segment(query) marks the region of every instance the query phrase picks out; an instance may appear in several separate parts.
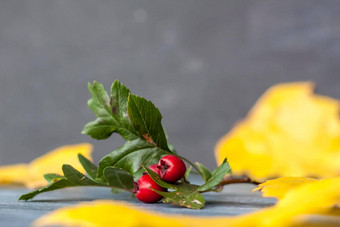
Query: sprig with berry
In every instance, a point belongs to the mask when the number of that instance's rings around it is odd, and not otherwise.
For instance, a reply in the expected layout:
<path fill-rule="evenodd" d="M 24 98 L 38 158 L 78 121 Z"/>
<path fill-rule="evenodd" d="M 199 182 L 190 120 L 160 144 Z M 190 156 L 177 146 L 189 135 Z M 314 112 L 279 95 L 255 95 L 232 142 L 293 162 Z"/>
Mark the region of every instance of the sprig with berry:
<path fill-rule="evenodd" d="M 97 166 L 79 153 L 78 157 L 80 162 L 86 171 L 87 175 L 81 173 L 70 165 L 64 164 L 62 168 L 64 176 L 51 173 L 45 174 L 45 178 L 50 184 L 35 191 L 22 195 L 18 200 L 29 200 L 41 193 L 69 187 L 84 186 L 99 186 L 112 188 L 112 192 L 128 191 L 134 194 L 140 201 L 149 203 L 158 201 L 163 198 L 163 202 L 198 209 L 202 208 L 205 203 L 202 193 L 209 191 L 219 191 L 224 177 L 232 172 L 226 160 L 216 169 L 212 173 L 203 165 L 199 163 L 194 164 L 185 158 L 176 153 L 172 145 L 168 143 L 166 135 L 161 123 L 162 116 L 152 102 L 132 94 L 125 85 L 116 80 L 111 86 L 110 95 L 106 92 L 103 85 L 97 82 L 87 85 L 92 98 L 88 101 L 88 105 L 97 118 L 85 125 L 82 133 L 99 140 L 108 139 L 114 132 L 119 134 L 128 142 L 102 158 Z M 189 184 L 188 177 L 192 168 L 200 174 L 205 183 L 201 185 Z M 189 165 L 188 169 L 183 160 Z"/>

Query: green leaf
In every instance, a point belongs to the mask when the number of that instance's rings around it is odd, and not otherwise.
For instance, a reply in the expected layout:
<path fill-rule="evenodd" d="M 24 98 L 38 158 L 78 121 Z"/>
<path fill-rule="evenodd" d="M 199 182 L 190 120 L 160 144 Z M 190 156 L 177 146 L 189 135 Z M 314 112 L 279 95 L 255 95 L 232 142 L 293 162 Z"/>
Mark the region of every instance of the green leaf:
<path fill-rule="evenodd" d="M 44 174 L 44 177 L 47 182 L 50 183 L 54 182 L 63 178 L 64 178 L 64 177 L 58 174 L 52 173 L 47 173 L 49 174 Z"/>
<path fill-rule="evenodd" d="M 64 188 L 77 186 L 74 184 L 66 179 L 61 179 L 48 185 L 44 187 L 26 194 L 21 195 L 19 199 L 20 200 L 24 200 L 26 201 L 33 198 L 37 195 L 41 193 L 47 192 Z"/>
<path fill-rule="evenodd" d="M 95 81 L 92 86 L 89 82 L 88 88 L 92 97 L 88 102 L 89 107 L 98 118 L 94 121 L 90 122 L 86 124 L 82 132 L 82 133 L 90 136 L 95 139 L 104 139 L 108 138 L 111 134 L 117 130 L 117 126 L 118 122 L 116 120 L 113 116 L 112 110 L 110 104 L 110 98 L 105 90 L 103 85 Z"/>
<path fill-rule="evenodd" d="M 192 166 L 191 166 L 188 168 L 187 169 L 184 175 L 184 178 L 187 182 L 188 180 L 188 178 L 190 173 L 192 169 Z"/>
<path fill-rule="evenodd" d="M 164 192 L 155 190 L 153 190 L 164 197 L 163 202 L 165 203 L 169 203 L 175 205 L 184 206 L 188 208 L 195 209 L 199 209 L 203 207 L 204 207 L 205 203 L 204 197 L 198 192 L 194 190 L 195 191 L 190 190 L 186 191 L 179 189 L 178 191 L 168 192 Z M 185 184 L 188 185 L 190 184 Z"/>
<path fill-rule="evenodd" d="M 79 161 L 82 165 L 85 170 L 91 179 L 95 179 L 97 174 L 97 169 L 98 169 L 96 165 L 94 164 L 89 160 L 81 154 L 79 152 L 78 157 Z"/>
<path fill-rule="evenodd" d="M 120 193 L 125 191 L 125 190 L 117 188 L 111 188 L 111 193 L 116 194 Z"/>
<path fill-rule="evenodd" d="M 43 176 L 47 179 L 53 182 L 44 187 L 26 194 L 23 194 L 18 200 L 27 200 L 31 199 L 37 195 L 41 193 L 52 191 L 69 187 L 82 186 L 109 186 L 105 184 L 91 180 L 74 168 L 72 166 L 64 164 L 62 168 L 64 176 L 60 176 L 56 174 L 46 174 Z M 133 179 L 131 175 L 127 176 L 121 171 L 117 175 L 121 177 L 116 183 L 113 182 L 114 178 L 110 176 L 110 172 L 107 173 L 110 180 L 110 184 L 115 185 L 112 184 L 120 185 L 120 182 L 126 182 L 129 180 Z M 133 180 L 132 183 L 127 183 L 121 187 L 119 185 L 119 188 L 127 190 L 128 189 L 130 190 L 132 184 L 133 188 Z"/>
<path fill-rule="evenodd" d="M 171 152 L 175 154 L 177 154 L 177 152 L 172 144 L 168 143 L 168 147 L 170 151 Z"/>
<path fill-rule="evenodd" d="M 95 139 L 105 139 L 109 137 L 112 133 L 116 132 L 120 134 L 124 139 L 128 140 L 132 140 L 137 138 L 137 134 L 128 118 L 126 108 L 128 98 L 129 94 L 129 90 L 122 84 L 118 81 L 114 82 L 111 89 L 111 98 L 107 93 L 103 85 L 95 81 L 92 86 L 89 82 L 88 87 L 92 98 L 88 102 L 89 107 L 97 117 L 97 119 L 86 124 L 82 132 L 82 133 L 90 136 Z"/>
<path fill-rule="evenodd" d="M 227 160 L 227 158 L 225 158 L 222 163 L 221 165 L 225 163 L 227 164 L 225 164 L 227 169 L 227 174 L 230 175 L 232 174 L 232 170 Z M 219 168 L 216 168 L 212 173 L 212 175 L 215 175 L 218 170 L 219 172 Z"/>
<path fill-rule="evenodd" d="M 130 92 L 128 88 L 117 80 L 115 80 L 111 87 L 111 102 L 110 102 L 113 113 L 113 114 L 117 116 L 119 121 L 120 121 L 121 128 L 119 132 L 122 136 L 124 138 L 127 140 L 132 140 L 137 139 L 137 133 L 133 126 L 127 113 L 127 108 L 128 98 L 130 94 Z"/>
<path fill-rule="evenodd" d="M 170 151 L 168 147 L 167 140 L 161 122 L 162 117 L 161 114 L 151 101 L 147 101 L 146 99 L 130 94 L 128 101 L 128 114 L 133 125 L 140 137 L 151 144 L 160 148 L 167 151 Z"/>
<path fill-rule="evenodd" d="M 200 192 L 207 191 L 213 188 L 219 184 L 223 179 L 225 175 L 231 173 L 231 169 L 226 159 L 225 159 L 221 165 L 214 171 L 212 175 L 206 183 L 199 187 L 199 189 L 198 189 Z"/>
<path fill-rule="evenodd" d="M 20 200 L 27 200 L 31 199 L 37 195 L 41 193 L 52 191 L 69 187 L 82 186 L 106 186 L 108 185 L 98 182 L 96 182 L 86 177 L 86 176 L 75 169 L 72 166 L 64 164 L 62 168 L 64 175 L 65 176 L 61 176 L 56 174 L 45 174 L 44 176 L 46 180 L 50 181 L 52 182 L 48 185 L 44 187 L 26 194 L 22 195 L 19 199 Z"/>
<path fill-rule="evenodd" d="M 63 174 L 64 172 L 64 177 L 73 184 L 77 186 L 102 186 L 105 185 L 98 182 L 93 181 L 77 170 L 70 165 L 65 164 L 62 166 Z"/>
<path fill-rule="evenodd" d="M 196 162 L 196 164 L 198 167 L 200 171 L 202 177 L 205 182 L 206 182 L 210 179 L 212 175 L 211 173 L 203 164 Z"/>
<path fill-rule="evenodd" d="M 145 171 L 142 167 L 141 169 L 137 171 L 132 174 L 134 178 L 134 179 L 138 179 L 142 176 Z M 148 166 L 152 164 L 154 163 L 149 164 Z"/>
<path fill-rule="evenodd" d="M 151 144 L 141 139 L 137 139 L 135 140 L 126 142 L 123 146 L 115 150 L 109 154 L 102 158 L 103 159 L 99 162 L 98 173 L 97 178 L 101 179 L 103 175 L 103 172 L 106 167 L 111 166 L 124 169 L 125 170 L 132 174 L 136 172 L 141 169 L 141 165 L 150 165 L 151 163 L 155 163 L 155 160 L 160 160 L 161 156 L 170 153 L 159 148 L 155 147 Z"/>
<path fill-rule="evenodd" d="M 125 190 L 130 191 L 134 188 L 134 184 L 133 177 L 131 174 L 124 170 L 119 168 L 111 167 L 107 167 L 104 171 L 104 175 L 106 180 L 112 188 L 113 187 Z"/>

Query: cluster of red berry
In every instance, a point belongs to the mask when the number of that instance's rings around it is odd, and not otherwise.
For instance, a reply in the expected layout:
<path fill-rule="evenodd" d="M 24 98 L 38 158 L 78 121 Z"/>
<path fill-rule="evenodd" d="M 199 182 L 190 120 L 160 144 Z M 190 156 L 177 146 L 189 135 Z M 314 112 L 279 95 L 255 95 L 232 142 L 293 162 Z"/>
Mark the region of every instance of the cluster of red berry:
<path fill-rule="evenodd" d="M 172 155 L 166 155 L 160 159 L 158 164 L 151 165 L 149 168 L 150 169 L 159 175 L 161 179 L 170 183 L 174 183 L 181 179 L 184 175 L 186 171 L 186 166 L 182 159 L 176 156 Z M 149 188 L 151 188 L 160 191 L 166 191 L 167 189 L 160 186 L 145 172 L 138 180 L 136 185 L 135 192 L 137 199 L 143 202 L 148 203 L 153 203 L 159 201 L 163 197 Z"/>

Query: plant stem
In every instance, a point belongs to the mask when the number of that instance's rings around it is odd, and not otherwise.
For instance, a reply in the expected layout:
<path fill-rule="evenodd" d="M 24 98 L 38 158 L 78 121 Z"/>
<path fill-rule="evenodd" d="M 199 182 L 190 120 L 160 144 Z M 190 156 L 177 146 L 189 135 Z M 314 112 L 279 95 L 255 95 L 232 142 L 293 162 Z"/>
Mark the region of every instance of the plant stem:
<path fill-rule="evenodd" d="M 185 179 L 187 178 L 183 177 L 182 180 L 184 183 L 190 183 Z"/>
<path fill-rule="evenodd" d="M 221 192 L 223 189 L 224 185 L 239 183 L 249 183 L 257 185 L 261 183 L 252 180 L 248 177 L 247 176 L 239 177 L 231 176 L 227 176 L 213 189 L 212 189 L 205 191 L 199 192 L 201 193 L 210 192 L 212 191 L 217 192 Z"/>
<path fill-rule="evenodd" d="M 183 157 L 178 155 L 179 157 L 188 163 L 197 171 L 198 171 L 199 174 L 202 175 L 200 171 L 196 166 L 197 165 L 195 165 L 187 159 Z"/>
<path fill-rule="evenodd" d="M 237 183 L 247 183 L 256 184 L 256 185 L 261 183 L 259 182 L 257 182 L 252 180 L 248 177 L 246 176 L 242 177 L 238 177 L 228 176 L 226 177 L 220 182 L 219 186 L 223 186 L 225 185 Z"/>
<path fill-rule="evenodd" d="M 195 165 L 187 159 L 184 157 L 174 153 L 167 151 L 168 154 L 177 156 L 182 159 L 189 164 L 190 164 L 201 176 L 202 174 L 198 168 L 199 167 L 195 167 L 197 166 Z"/>

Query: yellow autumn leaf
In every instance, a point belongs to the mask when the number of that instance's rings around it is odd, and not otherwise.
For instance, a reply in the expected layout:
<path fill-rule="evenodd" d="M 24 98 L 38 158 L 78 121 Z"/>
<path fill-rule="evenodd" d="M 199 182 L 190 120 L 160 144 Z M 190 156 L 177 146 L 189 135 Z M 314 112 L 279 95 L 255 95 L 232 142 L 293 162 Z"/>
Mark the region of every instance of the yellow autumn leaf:
<path fill-rule="evenodd" d="M 0 167 L 0 184 L 22 184 L 29 188 L 34 188 L 41 187 L 47 185 L 47 183 L 43 176 L 44 174 L 49 173 L 63 174 L 62 169 L 62 164 L 69 164 L 80 171 L 84 173 L 85 171 L 82 167 L 78 160 L 77 154 L 81 154 L 91 160 L 92 145 L 87 143 L 80 144 L 70 145 L 63 146 L 51 151 L 40 157 L 35 159 L 29 164 L 20 164 L 4 166 Z"/>
<path fill-rule="evenodd" d="M 282 226 L 306 226 L 307 223 L 310 224 L 309 220 L 314 218 L 314 224 L 318 224 L 318 226 L 328 226 L 327 224 L 329 219 L 325 218 L 323 221 L 321 217 L 327 217 L 328 214 L 332 214 L 333 207 L 340 204 L 340 177 L 337 178 L 327 179 L 311 182 L 301 186 L 290 189 L 282 199 L 273 207 L 263 209 L 257 212 L 245 216 L 243 221 L 247 221 L 250 226 L 253 226 L 251 223 L 256 223 L 254 226 L 274 226 L 278 227 Z M 340 221 L 336 223 L 340 226 Z"/>
<path fill-rule="evenodd" d="M 263 196 L 266 197 L 275 197 L 278 199 L 282 199 L 287 193 L 288 192 L 293 189 L 300 186 L 317 181 L 317 180 L 313 178 L 297 177 L 281 177 L 283 178 L 278 178 L 273 180 L 269 180 L 263 183 L 258 185 L 259 186 L 252 191 L 256 191 L 259 190 L 261 191 Z"/>
<path fill-rule="evenodd" d="M 303 216 L 305 214 L 326 214 L 332 211 L 333 207 L 340 204 L 340 177 L 336 178 L 330 179 L 325 179 L 304 185 L 290 190 L 285 196 L 282 200 L 280 200 L 276 206 L 278 210 L 284 213 L 278 218 L 273 218 L 276 223 L 284 222 L 287 217 L 291 217 L 291 222 L 299 221 L 300 217 L 298 216 Z"/>
<path fill-rule="evenodd" d="M 14 164 L 16 165 L 12 165 L 4 166 L 0 167 L 0 184 L 22 184 L 28 176 L 28 165 L 26 164 Z"/>
<path fill-rule="evenodd" d="M 203 227 L 208 226 L 213 227 L 234 226 L 238 227 L 255 226 L 289 226 L 302 225 L 313 217 L 323 216 L 331 211 L 332 207 L 340 202 L 340 196 L 339 192 L 340 186 L 340 178 L 333 178 L 313 182 L 290 190 L 283 199 L 278 202 L 275 206 L 252 213 L 235 217 L 202 217 L 183 215 L 163 214 L 152 211 L 148 211 L 126 203 L 107 200 L 100 200 L 92 202 L 86 202 L 76 205 L 59 209 L 52 212 L 38 219 L 33 223 L 37 227 L 54 225 L 71 226 L 99 227 L 106 226 L 162 226 L 167 227 L 188 226 Z"/>
<path fill-rule="evenodd" d="M 339 101 L 328 97 L 313 94 L 313 84 L 309 82 L 296 82 L 276 85 L 267 90 L 259 99 L 255 105 L 248 114 L 247 118 L 240 122 L 226 135 L 218 142 L 215 148 L 215 156 L 218 163 L 221 163 L 226 156 L 234 174 L 239 175 L 245 174 L 257 181 L 264 181 L 268 179 L 282 176 L 303 177 L 307 177 L 311 176 L 321 178 L 335 177 L 340 175 L 340 131 L 339 108 Z"/>

